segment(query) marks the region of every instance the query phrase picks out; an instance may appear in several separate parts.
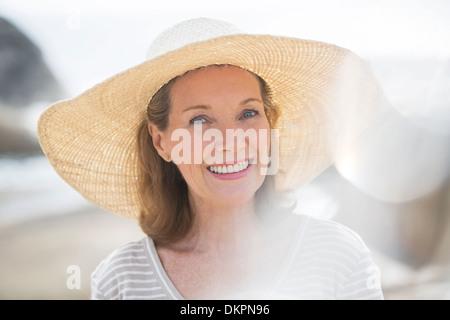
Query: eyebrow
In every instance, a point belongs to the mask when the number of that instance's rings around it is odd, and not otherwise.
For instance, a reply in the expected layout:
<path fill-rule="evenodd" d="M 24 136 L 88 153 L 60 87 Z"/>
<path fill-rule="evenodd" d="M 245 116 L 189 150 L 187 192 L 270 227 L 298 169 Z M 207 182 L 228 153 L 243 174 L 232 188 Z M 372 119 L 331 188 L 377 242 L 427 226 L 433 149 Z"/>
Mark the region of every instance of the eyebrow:
<path fill-rule="evenodd" d="M 196 106 L 191 106 L 186 108 L 186 109 L 183 110 L 183 112 L 186 112 L 190 110 L 197 109 L 210 109 L 211 107 L 207 105 L 194 105 Z"/>
<path fill-rule="evenodd" d="M 263 104 L 263 101 L 261 99 L 255 98 L 249 98 L 244 100 L 239 104 L 242 106 L 250 102 L 258 102 L 262 104 Z"/>
<path fill-rule="evenodd" d="M 211 106 L 207 105 L 195 105 L 193 106 L 188 107 L 182 111 L 185 112 L 186 112 L 190 110 L 197 109 L 202 109 L 204 110 L 211 109 Z M 256 98 L 249 98 L 240 102 L 239 105 L 242 106 L 250 102 L 256 101 L 255 102 L 263 103 L 264 102 L 260 99 Z"/>

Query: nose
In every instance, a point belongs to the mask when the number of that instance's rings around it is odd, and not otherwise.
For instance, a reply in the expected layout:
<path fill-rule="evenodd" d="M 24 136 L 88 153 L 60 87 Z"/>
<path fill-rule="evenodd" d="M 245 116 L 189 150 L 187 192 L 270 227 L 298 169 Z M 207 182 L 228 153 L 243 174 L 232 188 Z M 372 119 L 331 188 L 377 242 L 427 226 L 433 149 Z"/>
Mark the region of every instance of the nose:
<path fill-rule="evenodd" d="M 223 161 L 224 163 L 241 161 L 249 157 L 248 137 L 248 133 L 242 128 L 237 125 L 236 122 L 229 121 L 222 124 L 219 129 L 223 138 L 216 146 L 216 150 L 220 150 L 223 154 L 224 158 Z"/>

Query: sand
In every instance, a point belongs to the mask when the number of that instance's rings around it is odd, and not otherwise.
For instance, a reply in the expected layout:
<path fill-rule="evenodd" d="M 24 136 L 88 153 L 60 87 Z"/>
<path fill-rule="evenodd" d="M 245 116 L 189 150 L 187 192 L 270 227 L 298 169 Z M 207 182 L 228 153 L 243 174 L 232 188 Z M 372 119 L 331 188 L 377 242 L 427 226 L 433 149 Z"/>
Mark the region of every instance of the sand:
<path fill-rule="evenodd" d="M 129 242 L 141 239 L 144 235 L 135 221 L 119 217 L 92 206 L 89 206 L 77 212 L 31 220 L 27 222 L 0 229 L 0 299 L 7 300 L 13 299 L 24 300 L 32 299 L 51 300 L 81 300 L 90 298 L 90 275 L 97 265 L 113 250 Z M 385 288 L 385 299 L 450 299 L 450 279 L 444 275 L 438 282 L 435 278 L 425 281 L 411 282 L 405 286 L 389 288 Z M 382 270 L 382 276 L 405 276 L 405 272 L 400 269 L 391 261 L 386 262 L 377 259 Z"/>
<path fill-rule="evenodd" d="M 122 218 L 93 207 L 88 207 L 83 210 L 69 214 L 48 217 L 0 229 L 0 299 L 89 299 L 90 293 L 90 275 L 100 261 L 116 248 L 129 242 L 142 238 L 144 235 L 135 221 Z"/>

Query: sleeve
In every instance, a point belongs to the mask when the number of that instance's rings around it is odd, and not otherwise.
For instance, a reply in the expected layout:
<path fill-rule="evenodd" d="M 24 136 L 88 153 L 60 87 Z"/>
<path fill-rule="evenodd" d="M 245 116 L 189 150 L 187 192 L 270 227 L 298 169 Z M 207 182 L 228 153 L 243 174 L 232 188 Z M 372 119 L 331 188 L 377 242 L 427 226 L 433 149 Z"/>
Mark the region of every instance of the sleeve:
<path fill-rule="evenodd" d="M 381 288 L 380 274 L 380 270 L 374 263 L 370 255 L 370 250 L 362 255 L 360 260 L 351 273 L 342 287 L 338 292 L 337 299 L 342 300 L 383 300 L 384 298 Z"/>
<path fill-rule="evenodd" d="M 92 274 L 91 277 L 91 295 L 90 299 L 93 300 L 106 300 L 106 299 L 101 291 L 99 287 L 99 285 L 95 278 L 95 274 Z"/>
<path fill-rule="evenodd" d="M 105 296 L 104 288 L 105 276 L 105 272 L 107 275 L 108 267 L 108 262 L 111 255 L 110 255 L 99 264 L 92 273 L 90 277 L 91 283 L 90 282 L 91 290 L 91 294 L 90 299 L 93 300 L 108 300 L 110 299 Z"/>
<path fill-rule="evenodd" d="M 97 274 L 101 265 L 96 268 L 96 269 L 91 275 L 91 295 L 90 299 L 93 300 L 106 300 L 105 296 L 104 296 L 102 290 L 101 292 L 98 276 L 98 274 Z"/>

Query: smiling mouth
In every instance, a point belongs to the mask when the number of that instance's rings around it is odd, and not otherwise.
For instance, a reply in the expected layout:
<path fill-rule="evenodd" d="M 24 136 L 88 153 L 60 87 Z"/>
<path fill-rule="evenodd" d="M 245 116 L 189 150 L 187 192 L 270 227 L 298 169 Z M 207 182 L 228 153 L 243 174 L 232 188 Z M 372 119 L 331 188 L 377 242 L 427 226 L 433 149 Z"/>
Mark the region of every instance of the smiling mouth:
<path fill-rule="evenodd" d="M 218 165 L 207 167 L 207 169 L 211 172 L 218 174 L 228 174 L 235 173 L 246 170 L 249 166 L 249 161 L 247 160 L 231 165 Z"/>

